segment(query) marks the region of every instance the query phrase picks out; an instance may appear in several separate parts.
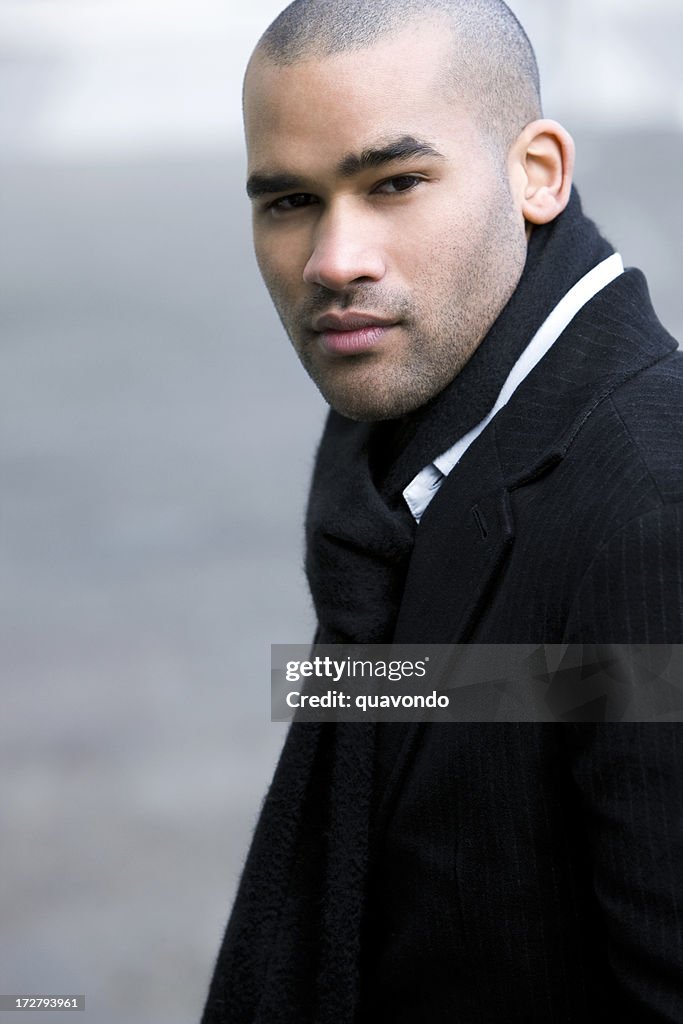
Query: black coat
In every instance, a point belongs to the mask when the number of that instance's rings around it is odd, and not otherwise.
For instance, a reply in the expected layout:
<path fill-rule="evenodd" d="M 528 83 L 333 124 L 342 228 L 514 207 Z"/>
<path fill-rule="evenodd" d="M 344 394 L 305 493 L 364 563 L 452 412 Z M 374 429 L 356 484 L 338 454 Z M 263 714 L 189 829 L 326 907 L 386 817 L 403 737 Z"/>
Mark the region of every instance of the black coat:
<path fill-rule="evenodd" d="M 207 1004 L 205 1024 L 389 1022 L 540 1024 L 599 1021 L 683 1022 L 683 730 L 678 724 L 422 724 L 367 726 L 293 726 L 265 806 Z M 418 529 L 394 639 L 401 643 L 683 642 L 683 358 L 652 312 L 643 275 L 629 270 L 588 303 L 446 480 Z"/>
<path fill-rule="evenodd" d="M 677 724 L 547 725 L 520 724 L 380 726 L 378 804 L 363 970 L 365 1019 L 485 1022 L 683 1021 L 683 728 Z M 420 524 L 395 637 L 397 642 L 683 643 L 683 358 L 653 316 L 642 275 L 630 270 L 589 303 L 447 480 Z"/>

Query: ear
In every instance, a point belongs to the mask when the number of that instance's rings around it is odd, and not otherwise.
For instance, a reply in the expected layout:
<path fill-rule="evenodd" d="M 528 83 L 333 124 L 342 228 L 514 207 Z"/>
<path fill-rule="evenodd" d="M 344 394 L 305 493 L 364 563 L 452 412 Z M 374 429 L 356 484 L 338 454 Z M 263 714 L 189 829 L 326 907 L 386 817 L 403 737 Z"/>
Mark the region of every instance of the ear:
<path fill-rule="evenodd" d="M 526 126 L 511 148 L 509 155 L 509 169 L 511 184 L 522 213 L 527 223 L 539 225 L 552 221 L 564 210 L 569 200 L 574 169 L 575 149 L 572 137 L 558 122 L 542 118 Z"/>

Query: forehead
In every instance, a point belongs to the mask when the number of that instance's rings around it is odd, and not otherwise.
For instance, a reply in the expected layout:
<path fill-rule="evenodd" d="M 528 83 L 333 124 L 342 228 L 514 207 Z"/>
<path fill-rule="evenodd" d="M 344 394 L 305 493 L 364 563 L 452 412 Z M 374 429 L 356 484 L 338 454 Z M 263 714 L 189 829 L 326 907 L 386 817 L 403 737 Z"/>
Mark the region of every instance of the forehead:
<path fill-rule="evenodd" d="M 379 41 L 370 48 L 298 61 L 290 65 L 278 65 L 257 51 L 249 67 L 245 82 L 245 127 L 250 169 L 288 158 L 319 162 L 338 159 L 342 153 L 360 150 L 368 140 L 409 135 L 437 139 L 470 125 L 469 111 L 446 86 L 448 64 L 452 50 L 451 38 L 442 25 L 420 24 Z"/>

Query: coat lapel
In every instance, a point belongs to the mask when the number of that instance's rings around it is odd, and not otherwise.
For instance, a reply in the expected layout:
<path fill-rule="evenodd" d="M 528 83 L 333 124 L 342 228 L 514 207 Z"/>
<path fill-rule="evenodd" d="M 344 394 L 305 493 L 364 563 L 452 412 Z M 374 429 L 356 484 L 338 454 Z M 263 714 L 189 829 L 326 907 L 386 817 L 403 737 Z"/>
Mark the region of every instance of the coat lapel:
<path fill-rule="evenodd" d="M 418 530 L 394 637 L 394 643 L 466 643 L 486 602 L 487 593 L 504 564 L 514 538 L 514 526 L 509 493 L 504 483 L 497 454 L 494 430 L 489 429 L 480 436 L 446 480 L 427 510 Z"/>

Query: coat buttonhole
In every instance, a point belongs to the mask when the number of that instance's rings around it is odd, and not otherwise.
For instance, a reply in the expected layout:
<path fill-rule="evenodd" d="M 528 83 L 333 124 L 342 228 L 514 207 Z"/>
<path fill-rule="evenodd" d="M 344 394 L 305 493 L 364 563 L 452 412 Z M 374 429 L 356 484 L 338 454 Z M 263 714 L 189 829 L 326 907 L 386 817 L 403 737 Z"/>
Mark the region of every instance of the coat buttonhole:
<path fill-rule="evenodd" d="M 472 510 L 473 515 L 478 526 L 483 539 L 486 539 L 488 535 L 488 531 L 485 520 L 478 506 L 474 506 Z"/>

